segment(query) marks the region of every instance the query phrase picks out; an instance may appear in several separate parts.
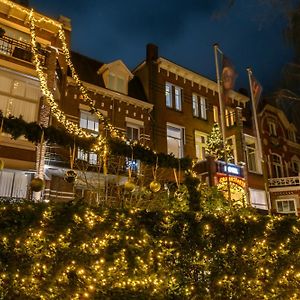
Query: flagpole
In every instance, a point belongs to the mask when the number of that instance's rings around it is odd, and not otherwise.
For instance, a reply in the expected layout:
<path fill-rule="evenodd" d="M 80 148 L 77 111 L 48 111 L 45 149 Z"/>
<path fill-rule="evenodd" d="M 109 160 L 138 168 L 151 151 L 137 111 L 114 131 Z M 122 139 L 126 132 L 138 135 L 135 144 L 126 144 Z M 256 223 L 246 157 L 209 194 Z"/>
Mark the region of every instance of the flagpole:
<path fill-rule="evenodd" d="M 247 68 L 248 77 L 249 81 L 250 91 L 252 107 L 255 129 L 257 140 L 257 146 L 259 155 L 261 162 L 261 166 L 264 179 L 265 190 L 266 194 L 268 211 L 269 215 L 271 212 L 271 207 L 269 194 L 268 187 L 268 181 L 267 183 L 268 178 L 266 174 L 264 158 L 262 150 L 262 146 L 259 128 L 258 124 L 257 115 L 256 105 L 254 102 L 253 86 L 252 77 L 252 70 L 251 68 Z"/>
<path fill-rule="evenodd" d="M 224 107 L 222 99 L 222 91 L 220 73 L 219 69 L 218 56 L 218 52 L 222 55 L 223 55 L 222 51 L 219 48 L 218 44 L 214 44 L 214 53 L 215 59 L 216 73 L 218 89 L 218 93 L 220 110 L 220 114 L 221 118 L 220 119 L 221 123 L 221 127 L 222 135 L 224 145 L 225 147 L 225 124 L 224 115 L 225 115 L 224 111 Z"/>
<path fill-rule="evenodd" d="M 220 74 L 218 58 L 218 51 L 223 56 L 223 52 L 219 49 L 218 43 L 214 44 L 214 52 L 215 60 L 216 72 L 218 91 L 219 102 L 220 112 L 221 129 L 223 142 L 225 161 L 226 167 L 227 189 L 228 193 L 228 197 L 230 205 L 231 205 L 231 197 L 230 184 L 228 170 L 228 162 L 226 145 L 225 124 L 225 118 L 224 120 L 225 115 L 223 102 L 222 95 L 221 79 Z"/>

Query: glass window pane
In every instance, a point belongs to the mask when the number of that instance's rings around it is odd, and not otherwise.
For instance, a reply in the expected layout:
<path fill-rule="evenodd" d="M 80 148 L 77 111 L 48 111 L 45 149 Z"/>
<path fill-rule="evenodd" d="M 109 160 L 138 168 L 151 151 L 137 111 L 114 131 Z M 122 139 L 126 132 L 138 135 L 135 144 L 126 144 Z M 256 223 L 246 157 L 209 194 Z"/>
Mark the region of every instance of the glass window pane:
<path fill-rule="evenodd" d="M 166 101 L 166 106 L 168 107 L 172 107 L 172 88 L 170 84 L 166 83 L 165 89 Z"/>
<path fill-rule="evenodd" d="M 175 107 L 177 110 L 181 110 L 181 89 L 179 87 L 175 87 Z"/>

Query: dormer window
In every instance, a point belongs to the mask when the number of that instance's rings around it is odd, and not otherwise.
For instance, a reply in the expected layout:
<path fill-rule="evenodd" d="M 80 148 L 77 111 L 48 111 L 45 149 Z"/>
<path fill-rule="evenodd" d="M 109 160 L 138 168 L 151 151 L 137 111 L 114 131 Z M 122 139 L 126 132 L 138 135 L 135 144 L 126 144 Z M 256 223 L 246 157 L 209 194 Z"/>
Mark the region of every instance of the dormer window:
<path fill-rule="evenodd" d="M 126 66 L 121 60 L 118 60 L 108 64 L 104 64 L 98 71 L 97 73 L 103 77 L 103 80 L 106 88 L 123 94 L 128 94 L 128 83 L 133 77 L 133 75 Z"/>
<path fill-rule="evenodd" d="M 126 93 L 125 78 L 121 76 L 117 76 L 117 75 L 111 72 L 110 71 L 108 83 L 108 87 L 109 89 L 117 91 L 121 93 Z"/>

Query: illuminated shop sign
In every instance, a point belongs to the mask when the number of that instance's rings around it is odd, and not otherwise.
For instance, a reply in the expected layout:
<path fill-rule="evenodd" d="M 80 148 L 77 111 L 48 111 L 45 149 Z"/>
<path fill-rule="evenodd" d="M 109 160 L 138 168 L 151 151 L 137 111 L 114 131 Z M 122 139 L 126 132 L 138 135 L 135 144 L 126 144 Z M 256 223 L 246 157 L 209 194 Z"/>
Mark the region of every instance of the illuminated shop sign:
<path fill-rule="evenodd" d="M 221 173 L 232 175 L 236 176 L 243 177 L 242 171 L 240 166 L 239 166 L 232 164 L 227 164 L 223 163 L 219 165 L 218 172 Z"/>
<path fill-rule="evenodd" d="M 245 181 L 242 179 L 236 177 L 230 176 L 229 175 L 228 179 L 230 183 L 232 183 L 236 184 L 241 187 L 244 188 L 245 188 Z M 225 183 L 227 182 L 227 178 L 226 176 L 224 177 L 219 178 L 219 183 Z"/>

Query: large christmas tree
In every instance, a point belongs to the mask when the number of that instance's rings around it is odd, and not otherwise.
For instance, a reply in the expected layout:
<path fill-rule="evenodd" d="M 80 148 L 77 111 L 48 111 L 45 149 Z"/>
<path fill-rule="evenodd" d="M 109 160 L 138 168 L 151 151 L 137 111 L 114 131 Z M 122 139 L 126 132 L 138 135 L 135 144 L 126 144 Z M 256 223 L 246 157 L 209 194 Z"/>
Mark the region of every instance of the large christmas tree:
<path fill-rule="evenodd" d="M 225 144 L 225 148 L 224 145 L 222 135 L 219 124 L 218 123 L 214 123 L 211 133 L 208 135 L 207 140 L 207 154 L 214 156 L 216 160 L 219 160 L 226 161 L 225 152 L 226 150 L 227 157 L 227 161 L 229 162 L 233 161 L 233 157 L 232 152 L 230 147 L 231 146 L 226 143 Z"/>

